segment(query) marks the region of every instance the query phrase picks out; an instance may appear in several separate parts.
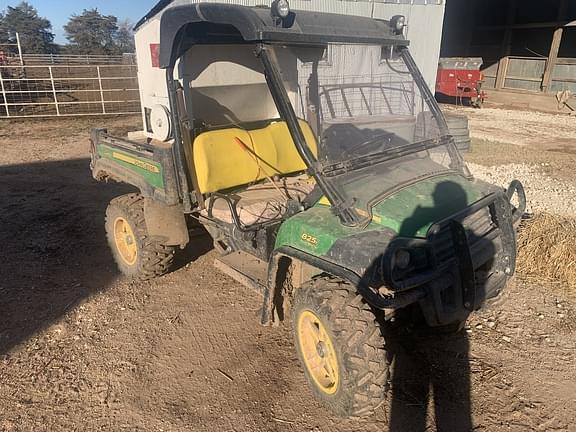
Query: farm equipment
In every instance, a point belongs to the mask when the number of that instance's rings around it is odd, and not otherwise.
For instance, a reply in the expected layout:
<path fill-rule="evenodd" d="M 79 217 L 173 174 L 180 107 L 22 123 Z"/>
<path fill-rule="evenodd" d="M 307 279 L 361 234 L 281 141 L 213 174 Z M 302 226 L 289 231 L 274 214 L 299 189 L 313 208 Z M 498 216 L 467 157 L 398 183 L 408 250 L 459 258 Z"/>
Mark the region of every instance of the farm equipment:
<path fill-rule="evenodd" d="M 436 84 L 436 94 L 445 97 L 455 98 L 457 102 L 469 104 L 480 109 L 486 99 L 486 95 L 482 88 L 484 77 L 480 70 L 483 63 L 482 58 L 440 58 Z"/>
<path fill-rule="evenodd" d="M 449 134 L 447 124 L 412 57 L 403 34 L 404 18 L 396 15 L 389 21 L 331 14 L 292 11 L 285 0 L 275 0 L 270 8 L 205 3 L 173 6 L 162 13 L 156 64 L 165 71 L 170 103 L 155 110 L 154 126 L 167 140 L 117 138 L 100 129 L 92 131 L 92 173 L 96 179 L 128 183 L 140 191 L 113 199 L 106 213 L 106 228 L 110 247 L 121 271 L 130 278 L 147 279 L 168 273 L 176 250 L 194 241 L 189 231 L 200 225 L 211 235 L 218 254 L 215 267 L 262 294 L 262 324 L 280 323 L 291 315 L 296 350 L 313 393 L 336 413 L 345 416 L 370 415 L 384 400 L 389 367 L 381 326 L 403 308 L 418 311 L 432 328 L 460 328 L 470 314 L 500 293 L 515 270 L 516 248 L 514 224 L 525 210 L 525 197 L 519 181 L 504 190 L 473 179 Z"/>

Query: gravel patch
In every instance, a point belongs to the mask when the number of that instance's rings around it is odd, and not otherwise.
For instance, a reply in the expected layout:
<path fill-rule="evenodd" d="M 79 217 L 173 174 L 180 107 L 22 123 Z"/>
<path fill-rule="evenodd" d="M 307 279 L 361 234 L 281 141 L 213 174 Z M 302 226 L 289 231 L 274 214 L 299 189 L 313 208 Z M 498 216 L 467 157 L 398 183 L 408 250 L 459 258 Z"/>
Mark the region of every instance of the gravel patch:
<path fill-rule="evenodd" d="M 563 216 L 576 217 L 576 202 L 574 198 L 576 195 L 576 186 L 555 180 L 538 171 L 540 167 L 523 164 L 509 164 L 496 167 L 488 167 L 470 163 L 468 165 L 474 176 L 481 180 L 504 187 L 508 186 L 512 180 L 519 179 L 524 185 L 526 191 L 528 202 L 528 213 L 546 212 Z"/>
<path fill-rule="evenodd" d="M 463 107 L 442 106 L 442 109 L 447 112 L 455 112 L 467 115 L 469 119 L 471 137 L 483 140 L 501 142 L 522 146 L 531 145 L 538 145 L 567 140 L 573 140 L 576 133 L 576 118 L 567 115 L 492 108 L 475 109 Z"/>

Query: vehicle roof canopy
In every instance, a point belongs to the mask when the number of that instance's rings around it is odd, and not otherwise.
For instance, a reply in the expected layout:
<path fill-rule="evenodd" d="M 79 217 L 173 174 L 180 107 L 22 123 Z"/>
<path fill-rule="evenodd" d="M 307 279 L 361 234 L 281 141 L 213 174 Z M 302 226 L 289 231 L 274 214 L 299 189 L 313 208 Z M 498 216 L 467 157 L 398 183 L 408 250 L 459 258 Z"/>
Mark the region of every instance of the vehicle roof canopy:
<path fill-rule="evenodd" d="M 388 21 L 362 17 L 303 11 L 293 11 L 288 18 L 280 23 L 272 17 L 269 7 L 249 7 L 229 4 L 197 3 L 168 8 L 162 13 L 160 35 L 160 67 L 165 68 L 169 67 L 192 46 L 198 44 L 208 44 L 258 42 L 272 42 L 311 45 L 320 45 L 328 43 L 356 43 L 388 45 L 392 44 L 408 46 L 409 42 L 402 36 L 394 34 Z M 156 14 L 161 11 L 152 9 Z"/>

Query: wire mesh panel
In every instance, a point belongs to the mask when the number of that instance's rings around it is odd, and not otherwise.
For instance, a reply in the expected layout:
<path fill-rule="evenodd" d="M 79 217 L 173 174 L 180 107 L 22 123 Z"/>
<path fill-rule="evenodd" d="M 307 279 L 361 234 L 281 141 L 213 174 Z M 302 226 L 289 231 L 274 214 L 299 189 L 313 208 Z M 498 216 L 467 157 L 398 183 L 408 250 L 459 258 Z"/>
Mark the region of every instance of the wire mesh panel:
<path fill-rule="evenodd" d="M 124 64 L 126 65 L 102 65 L 98 66 L 86 65 L 44 66 L 0 66 L 0 117 L 74 116 L 80 115 L 127 114 L 140 112 L 140 104 L 136 65 Z"/>
<path fill-rule="evenodd" d="M 329 45 L 325 52 L 323 60 L 316 65 L 308 63 L 300 63 L 301 77 L 299 84 L 301 94 L 300 99 L 305 100 L 305 95 L 301 91 L 309 92 L 307 76 L 311 74 L 315 66 L 319 81 L 320 116 L 325 120 L 332 120 L 368 116 L 415 116 L 416 96 L 414 82 L 402 61 L 386 59 L 387 51 L 379 46 L 347 45 Z"/>
<path fill-rule="evenodd" d="M 414 115 L 415 101 L 414 83 L 410 80 L 402 80 L 392 74 L 386 75 L 372 76 L 369 81 L 364 76 L 348 77 L 344 80 L 334 80 L 334 82 L 323 82 L 320 90 L 321 110 L 321 115 L 325 118 L 337 119 L 346 117 L 396 115 Z"/>

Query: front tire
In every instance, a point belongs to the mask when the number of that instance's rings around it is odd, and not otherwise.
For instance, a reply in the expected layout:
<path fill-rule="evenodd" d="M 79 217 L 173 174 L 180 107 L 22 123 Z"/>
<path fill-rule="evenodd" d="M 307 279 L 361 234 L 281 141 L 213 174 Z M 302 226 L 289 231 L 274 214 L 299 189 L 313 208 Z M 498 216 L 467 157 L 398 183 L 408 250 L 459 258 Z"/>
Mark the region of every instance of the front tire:
<path fill-rule="evenodd" d="M 160 239 L 151 237 L 148 233 L 144 216 L 144 198 L 139 194 L 127 194 L 114 199 L 110 203 L 106 212 L 106 222 L 105 226 L 108 242 L 119 269 L 128 278 L 138 280 L 149 280 L 164 275 L 171 269 L 176 248 L 164 245 Z"/>
<path fill-rule="evenodd" d="M 293 327 L 296 349 L 307 379 L 317 399 L 338 415 L 346 417 L 361 417 L 370 415 L 385 401 L 386 387 L 389 376 L 389 368 L 383 335 L 376 317 L 371 309 L 349 284 L 331 278 L 319 278 L 308 283 L 295 293 L 293 312 Z"/>

